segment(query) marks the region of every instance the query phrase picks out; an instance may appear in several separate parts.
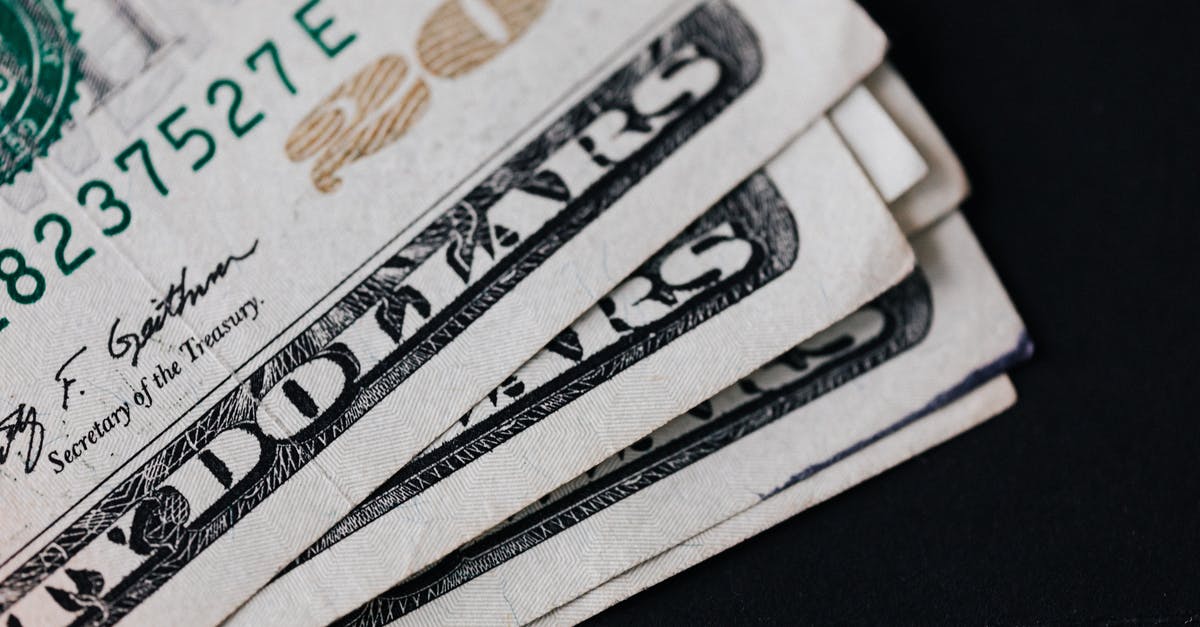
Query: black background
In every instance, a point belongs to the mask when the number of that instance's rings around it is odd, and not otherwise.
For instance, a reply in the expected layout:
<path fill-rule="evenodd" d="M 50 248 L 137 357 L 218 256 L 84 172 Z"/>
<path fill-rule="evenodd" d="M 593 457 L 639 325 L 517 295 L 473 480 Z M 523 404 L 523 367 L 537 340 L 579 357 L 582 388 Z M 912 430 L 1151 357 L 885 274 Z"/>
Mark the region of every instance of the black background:
<path fill-rule="evenodd" d="M 1024 318 L 1037 347 L 1034 359 L 1012 373 L 1020 397 L 1014 410 L 602 613 L 597 624 L 914 623 L 1063 624 L 1200 622 L 1200 375 L 1197 283 L 1200 270 L 1200 84 L 1200 2 L 1181 0 L 1150 2 L 927 1 L 863 0 L 863 4 L 892 40 L 891 57 L 956 149 L 975 188 L 963 209 Z"/>

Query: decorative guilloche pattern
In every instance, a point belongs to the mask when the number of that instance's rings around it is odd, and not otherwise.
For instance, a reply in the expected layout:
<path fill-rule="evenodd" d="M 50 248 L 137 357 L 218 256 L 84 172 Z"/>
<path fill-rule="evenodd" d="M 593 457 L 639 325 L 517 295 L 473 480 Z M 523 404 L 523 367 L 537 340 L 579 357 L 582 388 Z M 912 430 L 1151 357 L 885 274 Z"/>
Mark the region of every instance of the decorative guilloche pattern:
<path fill-rule="evenodd" d="M 349 625 L 383 625 L 395 621 L 439 597 L 610 506 L 781 417 L 897 355 L 925 337 L 933 316 L 927 281 L 919 271 L 817 337 L 789 350 L 770 364 L 650 434 L 515 515 L 497 529 L 453 553 L 420 574 L 378 596 L 337 622 Z"/>
<path fill-rule="evenodd" d="M 993 402 L 942 421 L 940 411 L 1028 357 L 1032 348 L 1020 320 L 961 217 L 955 215 L 913 238 L 922 270 L 869 305 L 564 486 L 453 555 L 343 617 L 344 624 L 385 624 L 393 621 L 470 623 L 532 620 L 742 512 L 761 508 L 795 513 L 956 434 L 1000 410 Z"/>
<path fill-rule="evenodd" d="M 278 255 L 277 231 L 246 239 L 245 227 L 234 238 L 195 236 L 204 247 L 222 251 L 200 274 L 200 285 L 214 288 L 204 302 L 225 305 L 216 318 L 197 307 L 185 316 L 147 317 L 152 338 L 143 351 L 170 341 L 181 354 L 200 345 L 226 370 L 242 368 L 228 358 L 269 333 L 226 337 L 225 321 L 257 317 L 260 326 L 274 330 L 303 297 L 314 310 L 300 335 L 267 338 L 272 348 L 195 410 L 199 418 L 172 417 L 163 442 L 135 452 L 137 462 L 98 480 L 105 488 L 48 533 L 51 542 L 22 551 L 21 561 L 6 565 L 3 603 L 15 616 L 111 622 L 155 598 L 157 617 L 196 609 L 155 594 L 184 569 L 185 579 L 212 576 L 229 540 L 223 533 L 257 509 L 260 517 L 284 505 L 266 498 L 291 481 L 319 481 L 330 475 L 343 494 L 326 505 L 334 511 L 392 469 L 367 463 L 354 474 L 337 473 L 340 453 L 309 465 L 326 448 L 357 448 L 362 438 L 390 443 L 398 434 L 411 455 L 444 429 L 444 423 L 386 424 L 387 408 L 435 390 L 409 391 L 396 387 L 422 369 L 444 350 L 462 351 L 455 342 L 487 312 L 512 312 L 522 306 L 503 297 L 518 285 L 562 267 L 555 254 L 569 249 L 575 259 L 585 249 L 573 239 L 601 212 L 635 213 L 670 184 L 670 175 L 650 176 L 664 162 L 669 173 L 685 170 L 721 143 L 713 138 L 691 148 L 695 131 L 724 119 L 723 108 L 745 96 L 736 92 L 759 81 L 751 62 L 758 48 L 727 3 L 705 3 L 639 53 L 627 55 L 608 81 L 593 85 L 549 125 L 530 130 L 528 138 L 442 212 L 429 215 L 374 267 L 357 274 L 332 307 L 313 305 L 313 291 L 285 280 L 246 290 L 244 282 L 257 283 L 264 266 L 255 262 Z M 638 227 L 610 271 L 622 273 L 650 253 L 633 242 L 665 241 L 673 227 L 700 211 L 694 200 L 719 194 L 724 180 L 737 181 L 736 168 L 686 191 L 678 214 L 662 214 Z M 557 331 L 553 322 L 518 346 L 496 347 L 504 355 L 479 362 L 486 372 L 463 371 L 480 389 L 446 403 L 463 405 L 457 412 L 435 405 L 430 414 L 452 420 Z M 820 92 L 787 123 L 798 129 L 807 110 L 818 111 L 856 77 L 848 65 L 797 84 L 781 69 L 766 84 Z M 576 293 L 551 297 L 553 315 L 564 323 L 584 308 L 584 294 L 617 280 L 591 274 Z M 269 542 L 254 544 L 254 561 L 238 572 L 248 580 L 269 575 L 284 548 Z M 45 590 L 79 590 L 74 573 L 88 573 L 90 592 L 102 577 L 104 594 L 68 609 Z M 765 143 L 754 141 L 734 161 L 749 166 L 774 151 L 770 142 L 786 142 L 786 133 Z M 176 367 L 139 355 L 138 369 L 169 378 Z M 753 108 L 735 108 L 738 120 L 777 98 L 751 87 Z M 271 522 L 314 533 L 324 528 L 320 520 L 275 519 Z M 209 153 L 202 135 L 194 134 L 188 149 L 193 167 Z M 241 283 L 208 280 L 223 263 L 236 268 Z M 371 160 L 344 164 L 335 171 L 343 177 L 383 158 L 383 150 Z M 506 213 L 505 202 L 519 195 L 533 211 Z M 191 198 L 167 178 L 160 177 L 169 198 Z M 817 15 L 842 3 L 812 2 L 803 9 Z M 387 435 L 350 428 L 365 417 Z M 147 171 L 141 195 L 162 194 Z M 221 164 L 219 151 L 195 171 L 199 175 Z M 239 186 L 210 186 L 216 202 Z M 238 538 L 255 538 L 265 526 L 256 522 L 245 530 Z M 772 32 L 764 49 L 778 52 L 780 34 Z M 189 286 L 182 279 L 165 292 L 187 294 Z M 120 247 L 140 270 L 146 258 Z M 364 459 L 379 458 L 385 450 L 367 446 Z M 204 397 L 205 387 L 193 381 L 186 391 Z M 215 616 L 226 601 L 201 608 Z M 269 112 L 254 131 L 272 128 Z M 305 239 L 310 224 L 287 234 Z M 323 252 L 300 259 L 300 265 L 322 259 Z M 290 76 L 299 94 L 308 93 L 300 80 Z M 637 202 L 617 202 L 630 190 Z M 732 120 L 715 125 L 730 134 Z M 222 337 L 214 349 L 203 338 Z M 177 225 L 160 234 L 187 232 Z M 864 68 L 873 51 L 860 56 Z M 163 248 L 177 241 L 164 236 Z"/>
<path fill-rule="evenodd" d="M 820 122 L 735 191 L 515 373 L 501 389 L 507 398 L 495 406 L 489 398 L 462 419 L 468 424 L 394 476 L 228 621 L 232 624 L 255 624 L 269 619 L 303 623 L 325 622 L 389 587 L 514 513 L 550 488 L 564 482 L 742 376 L 903 277 L 911 265 L 911 256 L 884 206 L 828 122 Z M 522 472 L 525 461 L 537 465 L 536 477 Z M 734 354 L 723 349 L 733 342 L 741 348 Z"/>
<path fill-rule="evenodd" d="M 643 359 L 668 344 L 704 343 L 669 331 L 672 327 L 663 317 L 693 310 L 693 323 L 719 313 L 701 296 L 705 293 L 721 294 L 711 282 L 724 280 L 734 268 L 744 268 L 736 251 L 745 251 L 737 236 L 726 239 L 707 232 L 685 248 L 681 237 L 653 258 L 663 260 L 638 272 L 507 379 L 414 460 L 371 495 L 284 570 L 311 568 L 305 564 L 380 518 L 399 514 L 412 520 L 431 515 L 429 507 L 409 503 L 420 498 L 460 500 L 462 492 L 451 490 L 444 497 L 425 494 L 439 491 L 441 482 L 454 483 L 456 474 L 543 420 L 555 420 L 554 412 L 578 399 L 635 362 L 623 357 L 640 344 L 644 346 L 637 355 Z M 893 198 L 918 182 L 927 169 L 911 144 L 881 106 L 862 102 L 874 96 L 862 87 L 835 108 L 838 131 L 860 163 L 869 163 L 868 173 L 873 183 L 887 182 Z M 418 567 L 422 561 L 438 554 L 429 548 L 447 540 L 420 525 L 409 529 L 370 534 L 382 544 L 366 560 L 374 570 L 377 554 L 408 555 L 409 548 L 398 537 L 421 538 L 421 556 L 402 566 L 393 560 L 393 574 Z M 266 618 L 252 611 L 287 605 L 304 607 L 308 600 L 323 605 L 322 594 L 303 600 L 281 600 L 272 585 L 230 620 L 235 624 Z M 456 522 L 475 517 L 473 509 L 503 511 L 489 489 L 470 499 L 471 505 L 454 512 Z M 755 228 L 730 224 L 732 233 L 772 229 L 763 220 L 754 220 Z M 353 550 L 347 556 L 335 560 L 355 567 L 368 566 Z M 846 128 L 890 129 L 887 133 L 847 135 Z M 501 489 L 508 493 L 520 492 L 523 479 L 516 477 Z M 792 165 L 777 164 L 777 170 L 807 167 L 797 160 L 782 159 Z M 722 209 L 738 198 L 753 198 L 743 193 L 721 202 Z M 719 212 L 714 208 L 701 221 L 706 226 Z M 685 345 L 675 359 L 693 359 Z M 340 580 L 339 574 L 323 573 L 322 580 Z M 688 236 L 703 224 L 696 223 L 683 235 Z M 552 449 L 561 452 L 574 450 L 551 444 Z M 519 454 L 537 457 L 536 449 Z M 707 286 L 704 293 L 689 291 Z M 930 168 L 946 167 L 935 162 Z"/>

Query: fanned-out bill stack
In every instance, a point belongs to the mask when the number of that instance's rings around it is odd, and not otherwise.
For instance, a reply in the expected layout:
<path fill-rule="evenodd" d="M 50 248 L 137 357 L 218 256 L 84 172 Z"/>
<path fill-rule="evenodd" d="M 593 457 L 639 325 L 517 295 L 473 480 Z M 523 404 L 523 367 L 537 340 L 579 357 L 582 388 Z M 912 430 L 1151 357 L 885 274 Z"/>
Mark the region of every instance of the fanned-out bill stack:
<path fill-rule="evenodd" d="M 5 625 L 326 625 L 575 623 L 990 418 L 1016 402 L 1006 371 L 1033 351 L 1019 316 L 958 209 L 969 187 L 955 154 L 903 79 L 885 60 L 887 38 L 851 0 L 646 0 L 620 8 L 605 0 L 390 0 L 190 3 L 51 0 L 0 0 L 0 500 L 0 621 Z"/>

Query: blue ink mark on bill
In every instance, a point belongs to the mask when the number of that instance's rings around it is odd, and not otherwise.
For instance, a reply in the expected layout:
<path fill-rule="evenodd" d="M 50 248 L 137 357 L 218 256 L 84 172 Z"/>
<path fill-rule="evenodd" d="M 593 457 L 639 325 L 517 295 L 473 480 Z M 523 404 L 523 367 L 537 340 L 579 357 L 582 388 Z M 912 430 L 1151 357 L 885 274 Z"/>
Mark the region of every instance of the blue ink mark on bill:
<path fill-rule="evenodd" d="M 1022 330 L 1016 347 L 993 361 L 969 373 L 958 383 L 936 396 L 922 407 L 881 430 L 855 443 L 824 460 L 814 464 L 793 475 L 781 485 L 766 493 L 759 495 L 760 501 L 770 498 L 799 483 L 807 480 L 833 465 L 861 451 L 871 445 L 909 426 L 924 417 L 944 407 L 1005 372 L 1015 365 L 1031 358 L 1034 350 L 1034 344 L 1026 332 Z"/>

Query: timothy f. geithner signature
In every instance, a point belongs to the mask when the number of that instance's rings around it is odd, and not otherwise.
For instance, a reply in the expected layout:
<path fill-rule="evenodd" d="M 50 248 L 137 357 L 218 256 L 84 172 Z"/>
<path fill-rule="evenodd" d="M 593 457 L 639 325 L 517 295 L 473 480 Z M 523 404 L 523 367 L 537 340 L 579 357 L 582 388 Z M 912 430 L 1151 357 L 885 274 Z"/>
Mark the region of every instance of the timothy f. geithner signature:
<path fill-rule="evenodd" d="M 131 365 L 136 367 L 141 350 L 148 344 L 152 337 L 162 330 L 168 319 L 182 315 L 188 307 L 193 306 L 207 294 L 210 288 L 222 280 L 232 266 L 249 258 L 256 253 L 259 241 L 255 240 L 251 247 L 244 253 L 229 256 L 210 271 L 203 282 L 192 286 L 187 285 L 188 267 L 181 268 L 179 281 L 170 285 L 165 295 L 160 299 L 153 300 L 155 311 L 143 321 L 137 332 L 119 333 L 118 328 L 122 320 L 117 317 L 111 328 L 108 345 L 110 355 L 116 360 L 131 353 Z"/>
<path fill-rule="evenodd" d="M 18 438 L 25 435 L 24 450 L 24 470 L 27 475 L 33 472 L 41 456 L 45 434 L 45 427 L 38 421 L 36 409 L 21 403 L 16 410 L 0 421 L 0 465 L 5 464 Z"/>

